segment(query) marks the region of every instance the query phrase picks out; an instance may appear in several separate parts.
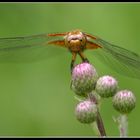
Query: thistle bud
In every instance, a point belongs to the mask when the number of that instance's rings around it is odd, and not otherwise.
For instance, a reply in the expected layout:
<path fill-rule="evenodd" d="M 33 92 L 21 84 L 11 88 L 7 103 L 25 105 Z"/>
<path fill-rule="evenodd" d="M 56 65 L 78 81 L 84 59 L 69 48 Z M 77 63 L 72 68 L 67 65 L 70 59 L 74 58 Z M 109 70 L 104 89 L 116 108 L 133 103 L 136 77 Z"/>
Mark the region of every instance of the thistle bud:
<path fill-rule="evenodd" d="M 118 83 L 115 78 L 114 78 L 111 76 L 104 76 L 100 77 L 97 81 L 95 89 L 98 94 L 102 97 L 105 98 L 112 97 L 117 91 L 118 87 Z"/>
<path fill-rule="evenodd" d="M 95 121 L 97 114 L 97 108 L 96 104 L 90 101 L 91 100 L 85 100 L 87 101 L 80 102 L 77 106 L 75 112 L 77 120 L 78 120 L 82 123 L 91 123 Z"/>
<path fill-rule="evenodd" d="M 82 96 L 86 96 L 86 94 L 90 92 L 95 88 L 95 84 L 97 79 L 98 78 L 97 73 L 95 69 L 91 64 L 87 63 L 83 62 L 85 63 L 82 63 L 78 65 L 75 66 L 72 73 L 72 80 L 71 82 L 73 91 L 78 95 Z"/>
<path fill-rule="evenodd" d="M 113 107 L 118 111 L 123 114 L 126 114 L 132 111 L 135 107 L 136 99 L 134 95 L 131 91 L 125 90 L 121 90 L 123 91 L 119 91 L 118 94 L 117 92 L 113 98 Z"/>

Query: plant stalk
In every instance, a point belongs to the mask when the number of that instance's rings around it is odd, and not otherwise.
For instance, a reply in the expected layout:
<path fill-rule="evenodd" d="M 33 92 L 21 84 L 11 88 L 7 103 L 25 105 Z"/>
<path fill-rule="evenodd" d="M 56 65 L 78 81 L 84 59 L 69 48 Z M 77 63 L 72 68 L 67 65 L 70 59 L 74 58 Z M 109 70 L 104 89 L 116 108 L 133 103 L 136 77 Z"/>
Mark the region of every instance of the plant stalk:
<path fill-rule="evenodd" d="M 120 137 L 127 137 L 128 136 L 127 132 L 128 134 L 128 119 L 126 114 L 121 114 L 119 120 L 119 127 L 120 133 Z"/>
<path fill-rule="evenodd" d="M 100 133 L 101 138 L 102 137 L 106 137 L 106 134 L 103 122 L 100 114 L 99 109 L 98 109 L 96 121 L 98 129 Z M 98 104 L 97 100 L 94 94 L 90 93 L 89 96 L 90 100 L 96 104 Z"/>

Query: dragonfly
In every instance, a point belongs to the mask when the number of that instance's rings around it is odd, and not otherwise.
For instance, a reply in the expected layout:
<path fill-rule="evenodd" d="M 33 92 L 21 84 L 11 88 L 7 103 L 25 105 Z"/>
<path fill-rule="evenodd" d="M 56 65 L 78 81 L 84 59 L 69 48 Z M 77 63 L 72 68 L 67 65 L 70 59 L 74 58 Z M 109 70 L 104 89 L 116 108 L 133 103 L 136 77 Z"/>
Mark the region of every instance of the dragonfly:
<path fill-rule="evenodd" d="M 78 29 L 75 30 L 67 32 L 53 33 L 49 33 L 39 34 L 28 36 L 14 37 L 4 38 L 0 38 L 0 62 L 11 61 L 17 61 L 21 59 L 26 59 L 28 62 L 28 59 L 35 53 L 31 53 L 28 58 L 26 53 L 35 51 L 38 53 L 41 48 L 43 52 L 48 51 L 48 53 L 43 57 L 47 57 L 47 55 L 52 55 L 53 52 L 49 52 L 46 48 L 50 49 L 51 51 L 52 45 L 60 48 L 64 48 L 68 50 L 72 55 L 72 57 L 70 66 L 71 72 L 74 67 L 77 55 L 79 55 L 82 61 L 82 62 L 86 62 L 89 63 L 89 60 L 84 53 L 85 50 L 102 50 L 98 52 L 97 51 L 97 56 L 102 61 L 106 62 L 109 67 L 111 66 L 114 70 L 127 76 L 140 79 L 140 55 L 127 49 L 113 44 L 106 41 L 98 37 L 88 33 L 82 31 Z M 38 59 L 36 55 L 35 54 L 36 59 Z M 21 52 L 25 52 L 23 53 L 21 55 Z M 42 56 L 43 53 L 40 55 Z"/>

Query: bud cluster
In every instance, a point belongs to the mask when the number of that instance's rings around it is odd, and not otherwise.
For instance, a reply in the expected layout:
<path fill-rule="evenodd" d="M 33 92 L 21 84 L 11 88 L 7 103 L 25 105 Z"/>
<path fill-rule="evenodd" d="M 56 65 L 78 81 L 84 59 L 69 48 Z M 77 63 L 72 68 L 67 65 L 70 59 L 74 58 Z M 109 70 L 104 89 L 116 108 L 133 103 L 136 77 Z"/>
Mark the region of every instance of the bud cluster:
<path fill-rule="evenodd" d="M 87 98 L 92 91 L 97 94 L 102 98 L 114 97 L 113 98 L 113 105 L 114 109 L 115 109 L 121 113 L 128 113 L 132 111 L 132 110 L 135 106 L 135 101 L 136 101 L 135 97 L 131 91 L 126 90 L 118 91 L 118 84 L 117 80 L 113 77 L 108 75 L 100 77 L 98 77 L 96 70 L 91 64 L 85 62 L 75 66 L 72 72 L 71 88 L 76 94 L 77 95 Z M 96 120 L 97 109 L 97 105 L 95 102 L 88 99 L 87 99 L 84 101 L 80 102 L 77 106 L 75 111 L 76 117 L 81 123 L 91 123 Z"/>

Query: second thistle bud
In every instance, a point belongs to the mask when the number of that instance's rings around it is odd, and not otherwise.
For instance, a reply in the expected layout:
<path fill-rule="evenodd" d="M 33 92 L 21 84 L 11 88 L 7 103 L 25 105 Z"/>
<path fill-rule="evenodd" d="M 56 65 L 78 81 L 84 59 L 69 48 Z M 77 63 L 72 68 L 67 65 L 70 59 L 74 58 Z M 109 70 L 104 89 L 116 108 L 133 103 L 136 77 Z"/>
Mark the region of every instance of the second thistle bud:
<path fill-rule="evenodd" d="M 113 107 L 118 111 L 123 114 L 126 114 L 132 111 L 135 107 L 136 99 L 134 95 L 131 91 L 126 90 L 122 90 L 122 91 L 117 92 L 113 98 Z"/>
<path fill-rule="evenodd" d="M 102 97 L 104 98 L 111 97 L 117 92 L 118 87 L 118 83 L 115 78 L 114 78 L 111 76 L 110 76 L 106 75 L 108 76 L 103 76 L 98 79 L 96 85 L 95 89 L 98 94 Z"/>
<path fill-rule="evenodd" d="M 92 91 L 94 89 L 97 78 L 97 73 L 95 69 L 91 64 L 87 63 L 82 63 L 80 64 L 75 66 L 72 73 L 72 88 L 77 95 L 84 96 L 88 93 Z"/>
<path fill-rule="evenodd" d="M 91 123 L 95 121 L 97 114 L 97 107 L 95 103 L 90 101 L 91 100 L 85 100 L 87 101 L 80 102 L 77 106 L 75 111 L 76 117 L 81 123 Z"/>

